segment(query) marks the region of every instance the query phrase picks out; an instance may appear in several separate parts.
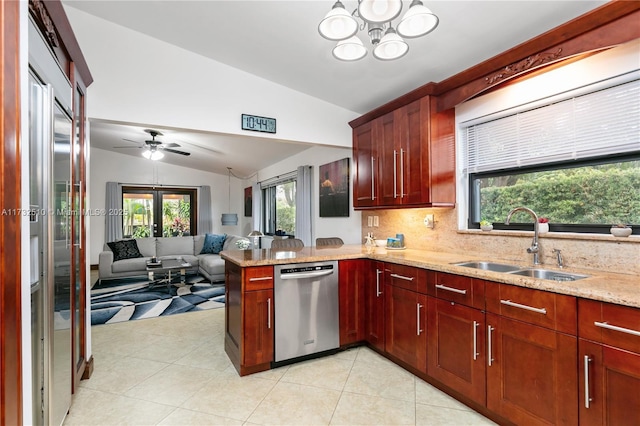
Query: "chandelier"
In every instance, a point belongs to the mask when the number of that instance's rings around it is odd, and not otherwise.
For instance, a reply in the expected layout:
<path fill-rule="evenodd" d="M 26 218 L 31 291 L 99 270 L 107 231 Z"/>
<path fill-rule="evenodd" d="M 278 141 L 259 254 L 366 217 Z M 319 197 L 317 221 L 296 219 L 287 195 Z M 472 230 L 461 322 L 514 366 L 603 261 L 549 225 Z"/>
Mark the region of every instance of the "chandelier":
<path fill-rule="evenodd" d="M 165 155 L 154 146 L 152 146 L 148 149 L 146 149 L 142 152 L 142 156 L 148 159 L 155 161 L 162 159 Z"/>
<path fill-rule="evenodd" d="M 352 14 L 348 13 L 341 1 L 337 0 L 331 9 L 320 23 L 318 29 L 322 37 L 334 41 L 338 41 L 332 52 L 335 58 L 345 61 L 356 61 L 367 55 L 367 49 L 356 33 L 366 28 L 373 48 L 373 54 L 377 59 L 386 61 L 400 58 L 408 52 L 409 47 L 402 37 L 409 38 L 416 38 L 427 34 L 437 27 L 439 20 L 420 0 L 413 0 L 406 12 L 394 29 L 391 22 L 400 15 L 402 10 L 402 0 L 358 0 L 358 5 Z M 361 23 L 356 18 L 361 19 Z"/>

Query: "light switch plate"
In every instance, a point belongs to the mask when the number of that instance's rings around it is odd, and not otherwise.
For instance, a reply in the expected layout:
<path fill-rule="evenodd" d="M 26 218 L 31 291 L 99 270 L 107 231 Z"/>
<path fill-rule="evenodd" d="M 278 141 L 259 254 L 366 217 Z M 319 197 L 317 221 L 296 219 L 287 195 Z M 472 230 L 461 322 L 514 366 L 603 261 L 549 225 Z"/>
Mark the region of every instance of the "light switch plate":
<path fill-rule="evenodd" d="M 434 228 L 434 215 L 432 214 L 427 214 L 424 219 L 424 223 L 426 227 L 430 228 Z"/>
<path fill-rule="evenodd" d="M 372 227 L 373 225 L 373 216 L 368 216 L 367 219 L 367 225 L 368 227 Z"/>
<path fill-rule="evenodd" d="M 378 227 L 379 225 L 379 217 L 377 216 L 373 216 L 373 225 L 374 227 Z"/>

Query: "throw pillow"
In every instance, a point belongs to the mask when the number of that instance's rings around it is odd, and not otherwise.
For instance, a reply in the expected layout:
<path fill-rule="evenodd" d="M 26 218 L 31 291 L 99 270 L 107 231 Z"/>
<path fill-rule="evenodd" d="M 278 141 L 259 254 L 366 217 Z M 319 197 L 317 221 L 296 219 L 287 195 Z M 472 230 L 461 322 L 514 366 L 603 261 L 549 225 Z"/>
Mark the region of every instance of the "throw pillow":
<path fill-rule="evenodd" d="M 114 261 L 117 261 L 125 259 L 136 258 L 143 257 L 139 250 L 136 242 L 133 238 L 129 240 L 124 240 L 113 242 L 108 242 L 107 244 L 114 254 Z"/>
<path fill-rule="evenodd" d="M 205 234 L 205 239 L 203 247 L 200 254 L 218 254 L 222 251 L 224 243 L 226 239 L 227 235 L 225 234 L 220 235 L 214 234 Z"/>

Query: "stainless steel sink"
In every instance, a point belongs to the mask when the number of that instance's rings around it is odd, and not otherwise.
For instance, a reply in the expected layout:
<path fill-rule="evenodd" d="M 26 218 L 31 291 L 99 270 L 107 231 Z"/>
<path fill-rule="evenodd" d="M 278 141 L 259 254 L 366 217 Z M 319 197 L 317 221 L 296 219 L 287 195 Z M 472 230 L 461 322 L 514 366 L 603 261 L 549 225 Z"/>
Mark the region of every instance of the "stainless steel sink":
<path fill-rule="evenodd" d="M 456 266 L 460 266 L 478 269 L 497 272 L 508 272 L 517 271 L 522 269 L 518 266 L 507 264 L 495 263 L 491 262 L 481 261 L 479 262 L 469 262 L 455 263 Z"/>
<path fill-rule="evenodd" d="M 534 268 L 528 268 L 509 272 L 510 274 L 523 276 L 541 279 L 557 281 L 574 281 L 590 277 L 587 275 L 576 274 L 572 273 L 560 272 L 554 270 L 550 270 Z"/>

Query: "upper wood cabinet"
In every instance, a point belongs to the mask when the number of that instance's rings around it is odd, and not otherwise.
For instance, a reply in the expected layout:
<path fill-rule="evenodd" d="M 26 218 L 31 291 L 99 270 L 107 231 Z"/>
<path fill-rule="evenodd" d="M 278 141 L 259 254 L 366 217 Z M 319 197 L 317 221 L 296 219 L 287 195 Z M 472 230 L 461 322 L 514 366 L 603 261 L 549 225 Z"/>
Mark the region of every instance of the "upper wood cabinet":
<path fill-rule="evenodd" d="M 381 207 L 453 206 L 455 201 L 455 146 L 454 127 L 455 115 L 453 109 L 435 114 L 435 98 L 427 96 L 412 102 L 380 117 L 354 128 L 353 134 L 354 182 L 354 207 L 358 209 Z"/>

